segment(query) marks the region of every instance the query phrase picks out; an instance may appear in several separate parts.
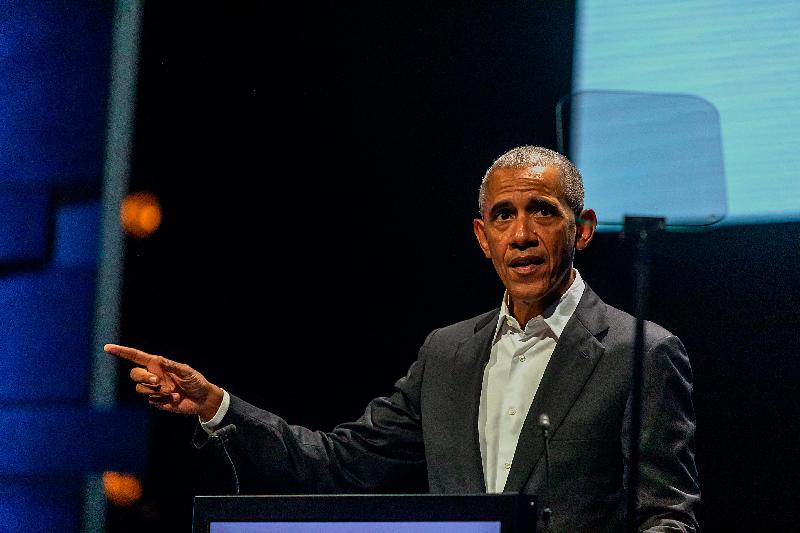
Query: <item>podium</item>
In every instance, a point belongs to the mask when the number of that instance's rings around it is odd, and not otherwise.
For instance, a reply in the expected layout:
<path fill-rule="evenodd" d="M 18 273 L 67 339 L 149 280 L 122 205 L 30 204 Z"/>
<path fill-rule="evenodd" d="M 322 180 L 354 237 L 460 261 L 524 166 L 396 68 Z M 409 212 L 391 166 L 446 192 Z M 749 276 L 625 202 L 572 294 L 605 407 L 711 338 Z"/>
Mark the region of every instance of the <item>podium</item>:
<path fill-rule="evenodd" d="M 425 494 L 421 495 L 333 495 L 251 496 L 196 496 L 194 500 L 193 533 L 418 533 L 433 531 L 440 533 L 534 533 L 536 526 L 535 496 L 510 494 L 439 495 Z"/>

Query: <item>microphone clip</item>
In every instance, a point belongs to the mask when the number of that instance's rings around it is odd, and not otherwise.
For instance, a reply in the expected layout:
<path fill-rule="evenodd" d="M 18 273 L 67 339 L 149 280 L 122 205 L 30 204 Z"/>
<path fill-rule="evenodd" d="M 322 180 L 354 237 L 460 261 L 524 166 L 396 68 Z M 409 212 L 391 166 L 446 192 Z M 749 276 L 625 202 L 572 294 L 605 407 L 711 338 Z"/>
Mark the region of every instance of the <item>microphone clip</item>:
<path fill-rule="evenodd" d="M 211 432 L 202 429 L 198 426 L 192 439 L 192 443 L 195 448 L 199 450 L 204 448 L 207 445 L 214 447 L 220 446 L 224 446 L 235 432 L 237 428 L 234 424 L 230 424 Z"/>
<path fill-rule="evenodd" d="M 232 435 L 236 432 L 237 428 L 235 424 L 230 424 L 211 433 L 209 437 L 209 442 L 214 446 L 224 446 L 230 439 Z"/>

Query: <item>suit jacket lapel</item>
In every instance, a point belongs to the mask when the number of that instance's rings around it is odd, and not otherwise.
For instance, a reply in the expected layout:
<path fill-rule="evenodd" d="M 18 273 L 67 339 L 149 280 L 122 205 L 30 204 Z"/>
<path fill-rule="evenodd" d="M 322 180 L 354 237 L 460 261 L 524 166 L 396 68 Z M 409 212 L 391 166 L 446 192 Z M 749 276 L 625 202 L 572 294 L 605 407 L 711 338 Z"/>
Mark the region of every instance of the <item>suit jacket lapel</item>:
<path fill-rule="evenodd" d="M 523 425 L 504 492 L 518 492 L 522 490 L 543 453 L 544 448 L 541 430 L 538 426 L 539 415 L 544 413 L 549 416 L 551 427 L 551 436 L 556 434 L 561 423 L 569 411 L 593 372 L 604 350 L 603 346 L 594 336 L 607 329 L 603 303 L 595 293 L 587 286 L 576 310 L 563 331 L 549 362 Z"/>
<path fill-rule="evenodd" d="M 488 361 L 499 312 L 499 310 L 475 325 L 475 335 L 461 345 L 456 352 L 454 375 L 457 382 L 453 385 L 464 391 L 466 400 L 459 403 L 454 415 L 468 423 L 463 429 L 463 434 L 458 436 L 458 442 L 467 443 L 463 448 L 463 455 L 457 459 L 460 466 L 458 474 L 460 489 L 468 493 L 485 493 L 486 487 L 483 469 L 478 432 L 478 416 L 484 369 Z"/>

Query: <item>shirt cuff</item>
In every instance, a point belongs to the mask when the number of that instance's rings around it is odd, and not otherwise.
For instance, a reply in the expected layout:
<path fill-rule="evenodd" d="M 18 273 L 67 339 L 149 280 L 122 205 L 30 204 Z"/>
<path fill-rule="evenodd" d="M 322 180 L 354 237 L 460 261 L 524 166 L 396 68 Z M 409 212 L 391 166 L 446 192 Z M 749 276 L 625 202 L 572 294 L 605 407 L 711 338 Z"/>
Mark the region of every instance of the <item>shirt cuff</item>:
<path fill-rule="evenodd" d="M 216 413 L 213 418 L 205 422 L 200 419 L 200 424 L 204 431 L 210 435 L 213 433 L 222 420 L 229 408 L 230 402 L 230 394 L 225 390 L 223 389 L 223 397 L 220 405 Z"/>

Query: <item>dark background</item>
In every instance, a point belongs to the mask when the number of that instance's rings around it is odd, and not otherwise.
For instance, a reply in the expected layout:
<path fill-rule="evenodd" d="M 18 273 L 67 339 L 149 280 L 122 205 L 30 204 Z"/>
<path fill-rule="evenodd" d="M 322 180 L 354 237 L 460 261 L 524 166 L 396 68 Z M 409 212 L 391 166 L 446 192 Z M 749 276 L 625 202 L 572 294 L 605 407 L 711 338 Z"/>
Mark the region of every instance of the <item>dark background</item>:
<path fill-rule="evenodd" d="M 393 382 L 404 374 L 429 330 L 498 306 L 503 289 L 471 235 L 480 178 L 493 159 L 511 147 L 529 143 L 555 148 L 555 103 L 571 89 L 574 3 L 533 1 L 445 7 L 416 3 L 304 3 L 291 8 L 251 2 L 235 4 L 152 2 L 146 3 L 138 98 L 132 190 L 151 190 L 161 198 L 165 214 L 162 226 L 149 240 L 128 242 L 121 341 L 189 363 L 226 389 L 295 423 L 322 430 L 358 416 L 370 398 L 390 392 Z M 798 326 L 800 224 L 722 227 L 703 233 L 669 233 L 653 244 L 654 268 L 647 316 L 678 334 L 687 346 L 693 363 L 698 426 L 697 458 L 704 496 L 699 518 L 707 531 L 789 530 L 796 504 L 799 401 L 794 393 L 800 372 Z M 230 475 L 224 463 L 189 444 L 195 420 L 154 411 L 150 458 L 142 502 L 131 510 L 109 509 L 108 530 L 189 530 L 193 494 L 230 493 Z M 603 233 L 576 260 L 583 277 L 610 304 L 632 311 L 631 255 L 617 233 Z M 122 385 L 119 399 L 135 403 L 130 387 Z"/>

